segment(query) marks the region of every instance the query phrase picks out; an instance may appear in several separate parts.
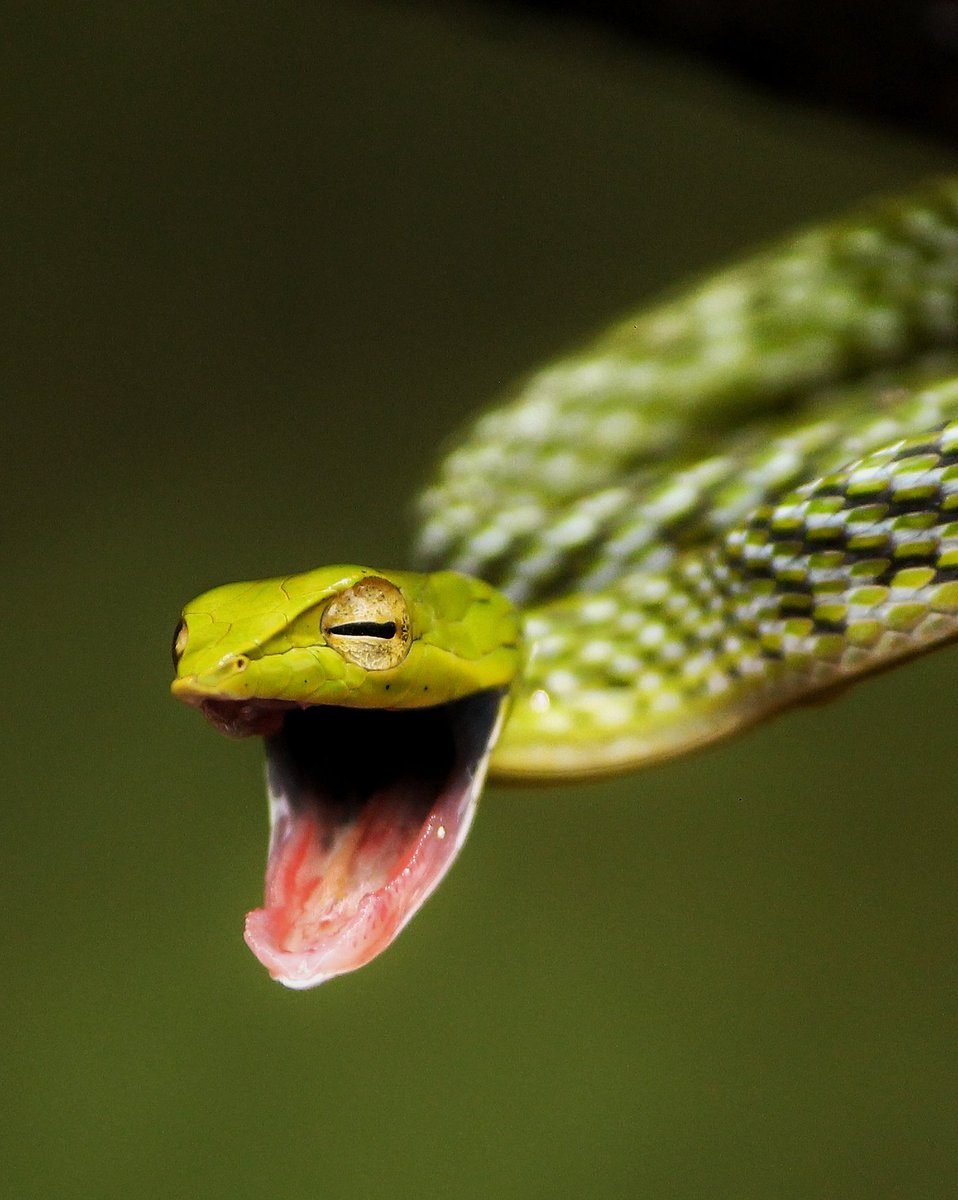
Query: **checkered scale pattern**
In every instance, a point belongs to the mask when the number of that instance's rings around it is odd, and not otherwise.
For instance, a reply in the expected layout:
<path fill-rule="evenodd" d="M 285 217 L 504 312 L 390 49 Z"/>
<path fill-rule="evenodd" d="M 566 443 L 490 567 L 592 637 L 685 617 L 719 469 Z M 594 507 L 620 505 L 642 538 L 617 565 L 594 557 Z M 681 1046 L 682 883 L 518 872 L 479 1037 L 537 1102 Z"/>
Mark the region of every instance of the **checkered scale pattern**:
<path fill-rule="evenodd" d="M 667 757 L 742 728 L 774 711 L 958 636 L 958 179 L 802 235 L 709 279 L 665 305 L 621 323 L 585 350 L 533 375 L 507 404 L 481 417 L 442 465 L 436 482 L 422 496 L 421 562 L 479 574 L 505 590 L 523 607 L 528 660 L 492 767 L 505 777 L 593 774 Z"/>

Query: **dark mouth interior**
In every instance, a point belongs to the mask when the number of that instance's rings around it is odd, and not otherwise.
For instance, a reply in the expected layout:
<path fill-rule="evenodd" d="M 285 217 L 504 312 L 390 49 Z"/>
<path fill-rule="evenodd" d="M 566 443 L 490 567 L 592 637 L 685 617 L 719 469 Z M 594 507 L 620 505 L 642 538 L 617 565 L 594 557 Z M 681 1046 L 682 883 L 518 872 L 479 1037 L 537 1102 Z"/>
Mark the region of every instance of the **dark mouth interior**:
<path fill-rule="evenodd" d="M 308 986 L 366 963 L 388 945 L 443 877 L 467 834 L 503 700 L 503 691 L 492 690 L 434 707 L 395 711 L 326 706 L 268 709 L 275 724 L 266 737 L 272 831 L 264 906 L 248 916 L 246 940 L 275 976 L 294 987 Z"/>
<path fill-rule="evenodd" d="M 340 871 L 340 895 L 347 886 L 358 894 L 377 890 L 394 877 L 412 853 L 431 814 L 439 814 L 451 824 L 452 844 L 462 816 L 461 798 L 471 796 L 471 782 L 487 753 L 504 694 L 489 690 L 446 704 L 417 709 L 385 710 L 321 706 L 277 712 L 281 728 L 266 738 L 269 789 L 274 802 L 274 834 L 282 844 L 290 829 L 310 819 L 316 851 L 330 858 L 315 867 L 323 873 Z"/>
<path fill-rule="evenodd" d="M 352 823 L 371 800 L 388 794 L 403 800 L 393 817 L 405 825 L 422 824 L 451 774 L 457 757 L 453 704 L 414 710 L 390 711 L 322 706 L 284 712 L 281 730 L 267 740 L 271 776 L 286 795 L 294 809 L 304 805 L 321 805 L 324 825 L 331 836 L 336 827 Z"/>

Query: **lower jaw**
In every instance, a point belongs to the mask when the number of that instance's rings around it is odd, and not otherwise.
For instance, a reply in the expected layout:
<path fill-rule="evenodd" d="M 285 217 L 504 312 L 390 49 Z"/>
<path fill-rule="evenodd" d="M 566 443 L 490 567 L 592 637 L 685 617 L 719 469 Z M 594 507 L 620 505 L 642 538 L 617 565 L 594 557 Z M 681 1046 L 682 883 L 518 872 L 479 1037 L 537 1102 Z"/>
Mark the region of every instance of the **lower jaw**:
<path fill-rule="evenodd" d="M 264 905 L 247 916 L 245 940 L 273 977 L 292 988 L 307 988 L 366 964 L 388 946 L 442 880 L 461 848 L 470 827 L 504 710 L 506 693 L 496 690 L 426 709 L 386 711 L 326 707 L 285 711 L 266 740 L 271 832 Z"/>

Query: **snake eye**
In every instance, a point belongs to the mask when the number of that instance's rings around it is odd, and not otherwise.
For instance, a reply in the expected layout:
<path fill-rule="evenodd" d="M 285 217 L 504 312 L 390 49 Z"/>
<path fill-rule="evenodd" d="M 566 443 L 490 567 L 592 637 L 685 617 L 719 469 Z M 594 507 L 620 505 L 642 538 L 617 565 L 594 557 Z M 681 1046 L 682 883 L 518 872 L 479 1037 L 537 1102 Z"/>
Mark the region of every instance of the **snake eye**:
<path fill-rule="evenodd" d="M 383 670 L 397 666 L 406 657 L 412 640 L 410 615 L 402 594 L 396 586 L 381 577 L 368 576 L 332 599 L 323 613 L 321 626 L 326 642 L 348 661 L 370 670 Z"/>
<path fill-rule="evenodd" d="M 186 647 L 188 636 L 186 622 L 181 619 L 176 628 L 174 633 L 172 645 L 172 657 L 174 670 L 178 667 L 179 662 Z"/>

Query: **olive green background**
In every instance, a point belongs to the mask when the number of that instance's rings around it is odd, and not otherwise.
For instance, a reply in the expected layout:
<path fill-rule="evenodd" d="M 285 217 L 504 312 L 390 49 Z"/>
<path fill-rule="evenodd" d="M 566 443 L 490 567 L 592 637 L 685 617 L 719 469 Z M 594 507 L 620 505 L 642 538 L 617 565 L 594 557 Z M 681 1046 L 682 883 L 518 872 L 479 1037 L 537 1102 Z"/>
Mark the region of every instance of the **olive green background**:
<path fill-rule="evenodd" d="M 403 566 L 410 499 L 444 440 L 508 380 L 637 302 L 774 234 L 954 165 L 945 150 L 747 93 L 704 71 L 584 32 L 456 10 L 354 3 L 12 5 L 2 66 L 3 669 L 0 1189 L 8 1197 L 426 1197 L 951 1198 L 958 1156 L 955 651 L 948 651 L 706 753 L 608 784 L 489 794 L 459 865 L 398 943 L 368 969 L 309 993 L 291 993 L 272 983 L 241 942 L 242 914 L 259 901 L 266 836 L 259 745 L 229 743 L 168 697 L 169 641 L 182 602 L 215 583 L 344 560 Z"/>

